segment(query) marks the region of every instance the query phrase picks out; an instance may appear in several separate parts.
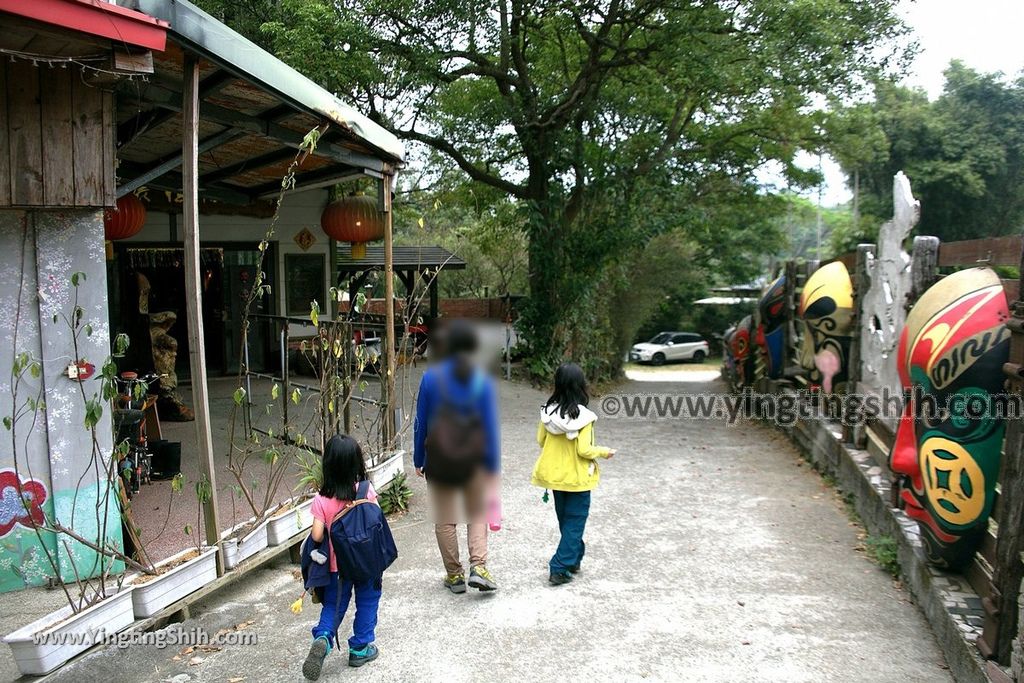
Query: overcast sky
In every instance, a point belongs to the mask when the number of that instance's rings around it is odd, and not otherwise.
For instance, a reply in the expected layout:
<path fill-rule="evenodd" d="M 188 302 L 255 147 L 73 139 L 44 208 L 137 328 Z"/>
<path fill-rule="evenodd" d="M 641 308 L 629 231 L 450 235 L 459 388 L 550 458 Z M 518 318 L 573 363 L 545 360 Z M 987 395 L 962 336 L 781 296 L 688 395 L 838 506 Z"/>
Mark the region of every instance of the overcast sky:
<path fill-rule="evenodd" d="M 1024 67 L 1024 0 L 902 0 L 900 11 L 914 32 L 920 51 L 905 80 L 906 84 L 924 88 L 933 100 L 941 93 L 943 85 L 943 71 L 952 59 L 959 59 L 971 67 L 985 72 L 1000 71 L 1010 76 L 1018 75 Z M 827 158 L 823 163 L 826 181 L 822 199 L 825 206 L 846 202 L 850 197 L 843 175 L 836 164 Z M 817 158 L 807 158 L 803 166 L 817 165 Z M 811 191 L 808 195 L 814 197 L 817 192 Z"/>

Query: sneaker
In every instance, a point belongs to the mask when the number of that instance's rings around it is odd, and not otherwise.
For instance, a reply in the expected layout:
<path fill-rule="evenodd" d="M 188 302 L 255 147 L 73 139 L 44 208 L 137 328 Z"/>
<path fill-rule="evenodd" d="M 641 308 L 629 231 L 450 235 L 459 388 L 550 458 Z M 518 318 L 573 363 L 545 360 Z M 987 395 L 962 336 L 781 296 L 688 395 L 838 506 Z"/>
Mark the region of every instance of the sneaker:
<path fill-rule="evenodd" d="M 358 650 L 349 648 L 349 659 L 348 663 L 350 667 L 360 667 L 367 663 L 372 661 L 378 657 L 379 651 L 377 647 L 373 644 L 369 644 Z"/>
<path fill-rule="evenodd" d="M 472 567 L 468 583 L 471 586 L 481 591 L 495 591 L 498 587 L 492 576 L 485 566 L 480 565 Z"/>
<path fill-rule="evenodd" d="M 578 574 L 581 570 L 581 566 L 578 564 L 571 566 L 568 568 L 568 572 L 572 574 Z"/>
<path fill-rule="evenodd" d="M 449 589 L 452 593 L 457 594 L 466 593 L 467 588 L 464 574 L 460 573 L 446 576 L 443 582 L 444 586 Z"/>
<path fill-rule="evenodd" d="M 551 573 L 549 577 L 549 583 L 553 585 L 564 585 L 574 580 L 571 574 L 563 572 L 556 573 Z"/>
<path fill-rule="evenodd" d="M 303 674 L 306 679 L 312 681 L 316 681 L 320 676 L 322 671 L 324 660 L 329 653 L 331 648 L 327 638 L 321 636 L 314 639 L 309 652 L 303 666 Z"/>

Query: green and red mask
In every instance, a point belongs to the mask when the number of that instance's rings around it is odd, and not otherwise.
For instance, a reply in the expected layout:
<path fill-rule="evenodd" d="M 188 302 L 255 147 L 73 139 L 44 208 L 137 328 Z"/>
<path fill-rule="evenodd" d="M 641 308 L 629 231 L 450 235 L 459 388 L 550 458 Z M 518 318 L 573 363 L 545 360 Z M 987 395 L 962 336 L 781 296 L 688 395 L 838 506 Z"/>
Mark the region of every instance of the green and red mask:
<path fill-rule="evenodd" d="M 991 512 L 1006 424 L 993 406 L 993 397 L 1003 391 L 1003 364 L 1008 360 L 1010 335 L 1006 324 L 1009 314 L 1004 290 L 996 273 L 987 268 L 973 268 L 945 277 L 925 292 L 910 312 L 899 342 L 897 362 L 902 384 L 910 392 L 890 455 L 890 467 L 902 477 L 900 501 L 905 512 L 919 523 L 927 556 L 936 566 L 960 568 L 972 558 Z"/>

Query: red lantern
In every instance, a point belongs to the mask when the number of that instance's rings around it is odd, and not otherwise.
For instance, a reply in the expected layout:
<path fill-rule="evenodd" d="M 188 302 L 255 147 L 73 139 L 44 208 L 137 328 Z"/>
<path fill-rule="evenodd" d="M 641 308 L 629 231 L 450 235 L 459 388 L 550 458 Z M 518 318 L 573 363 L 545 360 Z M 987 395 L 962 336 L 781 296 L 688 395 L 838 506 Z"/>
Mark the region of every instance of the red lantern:
<path fill-rule="evenodd" d="M 114 209 L 105 209 L 104 214 L 105 240 L 118 240 L 130 238 L 135 235 L 142 229 L 146 216 L 146 207 L 136 195 L 130 193 L 118 199 Z"/>
<path fill-rule="evenodd" d="M 378 209 L 376 199 L 357 193 L 331 203 L 323 211 L 321 221 L 322 230 L 330 237 L 338 241 L 346 241 L 352 243 L 352 257 L 358 259 L 365 257 L 366 250 L 365 243 L 383 238 L 385 226 L 384 216 Z"/>

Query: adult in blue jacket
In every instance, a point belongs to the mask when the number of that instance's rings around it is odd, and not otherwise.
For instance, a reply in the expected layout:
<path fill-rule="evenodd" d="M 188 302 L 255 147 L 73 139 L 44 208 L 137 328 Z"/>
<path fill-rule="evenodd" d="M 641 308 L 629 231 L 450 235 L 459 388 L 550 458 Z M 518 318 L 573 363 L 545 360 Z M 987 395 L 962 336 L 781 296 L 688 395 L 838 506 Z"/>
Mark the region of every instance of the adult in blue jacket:
<path fill-rule="evenodd" d="M 475 331 L 468 321 L 453 320 L 435 333 L 433 350 L 442 359 L 427 369 L 421 380 L 418 392 L 414 441 L 414 463 L 417 475 L 426 476 L 435 522 L 435 533 L 446 574 L 443 583 L 452 593 L 465 593 L 468 585 L 483 591 L 497 590 L 497 584 L 487 568 L 487 526 L 485 512 L 488 493 L 500 471 L 500 438 L 495 384 L 491 377 L 473 362 L 478 343 Z M 481 421 L 485 436 L 485 446 L 480 470 L 464 485 L 454 486 L 431 480 L 427 437 L 438 410 L 443 403 L 463 413 L 475 413 Z M 457 529 L 460 498 L 466 518 L 470 567 L 468 582 L 460 559 Z"/>

